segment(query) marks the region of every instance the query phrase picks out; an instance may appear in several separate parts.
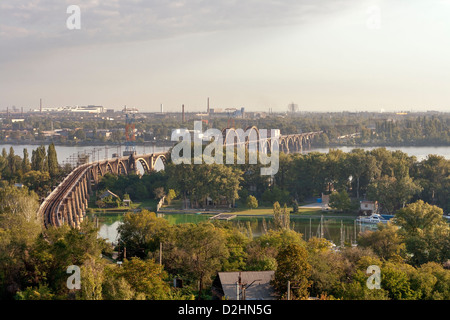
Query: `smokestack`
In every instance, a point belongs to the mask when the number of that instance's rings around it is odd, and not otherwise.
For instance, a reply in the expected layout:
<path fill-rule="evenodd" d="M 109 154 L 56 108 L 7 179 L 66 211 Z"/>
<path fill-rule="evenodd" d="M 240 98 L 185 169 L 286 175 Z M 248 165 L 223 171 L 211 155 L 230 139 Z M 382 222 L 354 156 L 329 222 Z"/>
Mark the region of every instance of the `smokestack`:
<path fill-rule="evenodd" d="M 210 113 L 209 98 L 208 96 L 207 101 L 207 113 L 209 114 Z"/>
<path fill-rule="evenodd" d="M 40 113 L 42 113 L 42 97 L 40 100 Z"/>
<path fill-rule="evenodd" d="M 185 120 L 185 112 L 184 103 L 182 106 L 182 121 L 184 124 Z"/>
<path fill-rule="evenodd" d="M 160 112 L 163 113 L 163 104 L 161 104 L 160 107 Z"/>

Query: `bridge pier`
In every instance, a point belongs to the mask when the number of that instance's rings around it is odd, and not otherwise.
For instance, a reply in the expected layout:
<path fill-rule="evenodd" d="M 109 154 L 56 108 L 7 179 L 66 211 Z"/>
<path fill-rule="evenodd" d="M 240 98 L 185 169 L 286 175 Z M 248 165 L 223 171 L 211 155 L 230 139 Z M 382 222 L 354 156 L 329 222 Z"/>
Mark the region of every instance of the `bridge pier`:
<path fill-rule="evenodd" d="M 64 202 L 65 208 L 64 222 L 70 226 L 74 225 L 73 224 L 72 207 L 72 200 L 69 196 Z"/>
<path fill-rule="evenodd" d="M 82 222 L 84 217 L 86 206 L 83 195 L 83 185 L 80 180 L 79 184 L 78 182 L 77 191 L 81 210 L 80 214 L 81 220 Z"/>
<path fill-rule="evenodd" d="M 88 206 L 88 197 L 89 197 L 87 189 L 86 181 L 86 177 L 82 177 L 84 178 L 81 181 L 81 188 L 82 194 L 81 194 L 84 205 L 85 212 Z"/>
<path fill-rule="evenodd" d="M 72 221 L 71 222 L 71 226 L 74 227 L 78 227 L 78 222 L 77 215 L 78 209 L 77 207 L 75 194 L 72 190 L 70 197 L 70 208 Z"/>
<path fill-rule="evenodd" d="M 86 182 L 87 182 L 87 186 L 88 194 L 91 195 L 92 193 L 92 187 L 91 178 L 91 174 L 92 173 L 88 172 Z"/>
<path fill-rule="evenodd" d="M 76 185 L 75 190 L 75 201 L 77 210 L 76 211 L 76 219 L 79 226 L 83 220 L 82 213 L 83 208 L 82 207 L 81 199 L 80 198 L 79 187 L 80 186 Z"/>

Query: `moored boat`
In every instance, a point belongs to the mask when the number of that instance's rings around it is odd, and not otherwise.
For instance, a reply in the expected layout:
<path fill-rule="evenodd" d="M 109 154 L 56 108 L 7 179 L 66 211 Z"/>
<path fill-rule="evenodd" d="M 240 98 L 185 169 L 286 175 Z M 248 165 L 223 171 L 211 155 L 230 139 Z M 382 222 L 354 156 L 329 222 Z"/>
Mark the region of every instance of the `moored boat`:
<path fill-rule="evenodd" d="M 390 220 L 388 219 L 386 219 L 379 214 L 373 214 L 369 216 L 360 216 L 357 218 L 356 219 L 357 222 L 371 224 L 386 223 Z"/>

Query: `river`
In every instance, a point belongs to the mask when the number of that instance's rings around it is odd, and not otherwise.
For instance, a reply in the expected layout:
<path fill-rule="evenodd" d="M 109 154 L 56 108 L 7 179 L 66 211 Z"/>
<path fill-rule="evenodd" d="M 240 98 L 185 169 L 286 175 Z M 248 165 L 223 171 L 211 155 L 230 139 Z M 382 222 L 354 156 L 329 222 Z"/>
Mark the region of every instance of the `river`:
<path fill-rule="evenodd" d="M 85 153 L 90 155 L 90 160 L 103 160 L 107 158 L 111 158 L 113 153 L 117 153 L 121 154 L 125 150 L 125 146 L 106 146 L 102 145 L 84 146 L 67 146 L 57 145 L 55 146 L 58 157 L 58 161 L 62 164 L 70 161 L 70 158 L 75 156 L 79 153 Z M 386 147 L 386 149 L 392 151 L 399 150 L 411 156 L 416 156 L 419 162 L 424 159 L 429 155 L 432 154 L 444 156 L 446 159 L 450 159 L 450 146 L 400 146 L 398 147 Z M 13 147 L 15 154 L 23 156 L 23 149 L 26 147 L 31 157 L 32 150 L 36 149 L 39 145 L 4 144 L 0 144 L 0 149 L 5 148 L 8 153 L 10 148 Z M 150 144 L 148 145 L 140 145 L 136 146 L 136 152 L 139 154 L 168 151 L 171 145 L 163 146 L 155 146 Z M 328 153 L 330 148 L 310 148 L 312 149 L 302 151 L 303 153 L 316 152 Z M 356 147 L 350 147 L 345 146 L 341 147 L 336 147 L 332 149 L 339 149 L 345 152 L 349 152 Z M 360 147 L 365 150 L 371 150 L 379 147 Z M 47 143 L 45 147 L 49 147 Z"/>

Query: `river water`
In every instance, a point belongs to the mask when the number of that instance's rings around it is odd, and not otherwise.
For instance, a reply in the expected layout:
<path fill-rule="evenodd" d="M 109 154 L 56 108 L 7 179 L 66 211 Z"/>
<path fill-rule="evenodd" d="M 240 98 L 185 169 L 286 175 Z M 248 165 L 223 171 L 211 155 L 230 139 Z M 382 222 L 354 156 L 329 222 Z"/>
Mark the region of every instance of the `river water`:
<path fill-rule="evenodd" d="M 113 153 L 121 154 L 126 148 L 124 145 L 120 146 L 105 146 L 101 145 L 95 146 L 64 146 L 58 145 L 55 146 L 58 157 L 58 161 L 62 164 L 71 160 L 70 158 L 82 153 L 90 154 L 90 160 L 103 160 L 109 158 L 111 158 Z M 387 150 L 392 151 L 399 150 L 404 152 L 411 156 L 416 156 L 418 161 L 425 159 L 428 155 L 433 154 L 444 156 L 446 159 L 450 159 L 450 146 L 421 146 L 417 147 L 413 146 L 401 146 L 399 147 L 386 147 Z M 168 151 L 171 145 L 163 146 L 155 146 L 149 143 L 148 145 L 139 145 L 135 147 L 137 154 L 143 154 L 157 152 L 163 152 Z M 5 148 L 8 153 L 11 146 L 13 147 L 15 154 L 23 156 L 23 149 L 26 147 L 31 157 L 32 150 L 36 149 L 39 145 L 4 144 L 0 144 L 0 149 Z M 328 153 L 330 148 L 313 148 L 309 150 L 304 150 L 304 154 L 315 151 L 317 152 Z M 339 149 L 345 152 L 349 152 L 356 147 L 336 147 L 335 149 Z M 365 150 L 371 150 L 378 147 L 361 147 Z M 48 144 L 46 144 L 46 148 L 48 148 Z"/>

